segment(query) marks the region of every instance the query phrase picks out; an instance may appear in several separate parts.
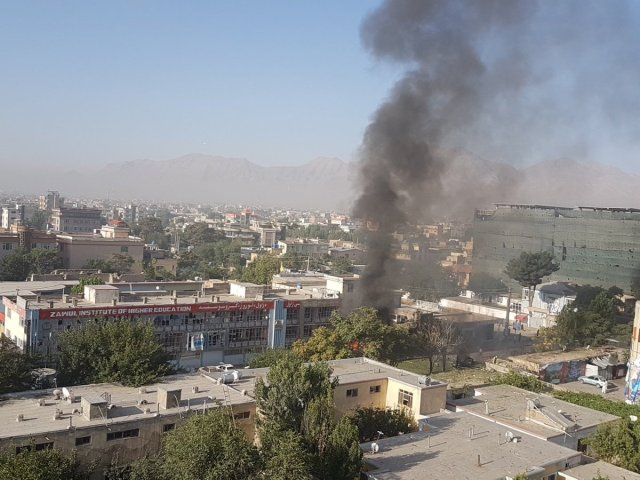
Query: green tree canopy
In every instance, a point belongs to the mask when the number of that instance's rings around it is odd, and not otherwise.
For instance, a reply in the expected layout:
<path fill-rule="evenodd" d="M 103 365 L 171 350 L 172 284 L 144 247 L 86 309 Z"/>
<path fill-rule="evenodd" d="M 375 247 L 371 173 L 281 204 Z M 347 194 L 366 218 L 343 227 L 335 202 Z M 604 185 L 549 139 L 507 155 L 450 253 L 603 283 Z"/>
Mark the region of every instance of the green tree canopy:
<path fill-rule="evenodd" d="M 417 430 L 417 424 L 412 414 L 405 408 L 388 408 L 384 409 L 371 407 L 360 407 L 350 414 L 351 421 L 358 429 L 360 442 L 366 442 L 378 439 L 378 432 L 383 432 L 385 437 L 391 437 Z"/>
<path fill-rule="evenodd" d="M 205 415 L 196 415 L 191 417 L 179 428 L 167 434 L 163 444 L 160 460 L 160 472 L 168 480 L 243 480 L 254 477 L 261 468 L 258 451 L 247 439 L 244 433 L 233 423 L 231 409 L 224 407 L 210 409 Z"/>
<path fill-rule="evenodd" d="M 130 255 L 126 254 L 116 253 L 111 256 L 108 260 L 104 259 L 91 259 L 82 267 L 88 269 L 98 270 L 104 273 L 116 273 L 121 274 L 129 272 L 135 261 Z"/>
<path fill-rule="evenodd" d="M 27 259 L 30 265 L 30 274 L 47 274 L 62 267 L 62 259 L 58 250 L 41 248 L 33 248 L 27 255 Z"/>
<path fill-rule="evenodd" d="M 540 252 L 521 252 L 520 256 L 512 259 L 508 263 L 505 269 L 505 273 L 510 278 L 518 282 L 521 286 L 529 288 L 529 306 L 533 300 L 533 295 L 538 285 L 542 283 L 543 278 L 550 275 L 559 269 L 559 265 L 554 262 L 554 258 L 553 253 L 546 251 Z"/>
<path fill-rule="evenodd" d="M 261 379 L 256 380 L 256 401 L 260 414 L 258 425 L 259 436 L 267 451 L 271 450 L 286 433 L 287 442 L 293 443 L 294 436 L 298 438 L 298 445 L 304 446 L 308 456 L 311 473 L 320 480 L 353 480 L 360 470 L 362 461 L 362 452 L 359 446 L 357 427 L 346 417 L 335 425 L 333 393 L 337 380 L 331 380 L 331 369 L 325 363 L 305 364 L 293 353 L 280 359 L 270 368 L 266 382 Z M 298 459 L 286 461 L 302 473 L 304 479 L 307 471 Z M 296 446 L 292 451 L 299 451 Z"/>
<path fill-rule="evenodd" d="M 187 246 L 194 246 L 194 247 L 211 243 L 215 243 L 226 238 L 223 231 L 210 227 L 207 223 L 195 223 L 187 226 L 185 229 L 182 236 L 183 243 Z"/>
<path fill-rule="evenodd" d="M 43 274 L 48 273 L 62 266 L 62 261 L 58 251 L 54 250 L 40 248 L 36 248 L 28 252 L 22 249 L 18 249 L 0 259 L 0 281 L 24 281 L 30 274 Z"/>
<path fill-rule="evenodd" d="M 80 328 L 63 332 L 59 335 L 58 368 L 58 382 L 62 385 L 72 385 L 107 382 L 119 382 L 125 385 L 140 385 L 150 383 L 169 372 L 168 357 L 155 336 L 153 325 L 149 323 L 137 323 L 126 320 L 105 320 L 95 321 L 88 320 Z"/>
<path fill-rule="evenodd" d="M 33 378 L 31 373 L 34 367 L 32 359 L 27 355 L 22 353 L 17 345 L 4 335 L 0 335 L 0 394 L 3 393 L 25 390 L 31 385 Z"/>
<path fill-rule="evenodd" d="M 40 451 L 30 451 L 24 450 L 17 454 L 15 452 L 7 451 L 0 452 L 0 478 L 4 479 L 19 480 L 83 480 L 85 476 L 81 475 L 75 459 L 67 456 L 59 450 L 55 449 L 47 449 Z"/>
<path fill-rule="evenodd" d="M 97 276 L 90 276 L 92 277 L 82 278 L 79 283 L 71 288 L 71 293 L 75 295 L 84 294 L 84 287 L 88 285 L 104 285 L 105 283 L 101 277 Z"/>
<path fill-rule="evenodd" d="M 281 261 L 278 257 L 271 255 L 260 255 L 253 261 L 247 265 L 242 274 L 241 278 L 243 282 L 248 282 L 263 285 L 270 285 L 274 274 L 280 273 Z"/>
<path fill-rule="evenodd" d="M 640 424 L 627 418 L 615 422 L 602 425 L 598 428 L 596 434 L 586 439 L 586 443 L 590 448 L 600 459 L 636 473 L 640 473 Z"/>
<path fill-rule="evenodd" d="M 312 337 L 307 341 L 299 341 L 294 344 L 293 350 L 307 361 L 318 361 L 363 356 L 379 360 L 394 362 L 397 360 L 397 347 L 407 340 L 408 330 L 384 323 L 376 310 L 371 308 L 363 307 L 344 315 L 334 310 L 330 319 L 331 327 L 320 327 L 314 330 Z"/>

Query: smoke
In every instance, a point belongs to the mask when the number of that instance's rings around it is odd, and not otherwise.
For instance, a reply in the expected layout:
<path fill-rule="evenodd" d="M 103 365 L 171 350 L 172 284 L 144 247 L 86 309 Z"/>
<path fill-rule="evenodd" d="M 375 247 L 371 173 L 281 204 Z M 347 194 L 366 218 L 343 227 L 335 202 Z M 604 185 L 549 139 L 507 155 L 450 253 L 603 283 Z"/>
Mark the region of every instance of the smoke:
<path fill-rule="evenodd" d="M 354 216 L 369 220 L 368 264 L 362 280 L 365 304 L 381 307 L 390 305 L 389 289 L 394 286 L 392 267 L 392 233 L 408 223 L 446 214 L 470 212 L 497 191 L 506 202 L 517 182 L 512 171 L 497 169 L 482 178 L 466 175 L 458 169 L 465 162 L 453 161 L 459 148 L 493 159 L 513 163 L 517 158 L 525 162 L 541 155 L 557 156 L 590 152 L 595 129 L 601 126 L 610 140 L 613 129 L 603 120 L 615 114 L 617 122 L 634 119 L 640 100 L 628 80 L 638 77 L 637 33 L 626 19 L 630 14 L 625 3 L 589 1 L 539 2 L 527 0 L 388 0 L 366 18 L 360 31 L 363 44 L 376 58 L 407 66 L 407 71 L 390 92 L 387 100 L 377 109 L 362 141 L 360 173 L 360 194 L 354 208 Z M 595 59 L 615 67 L 624 88 L 621 93 L 609 86 Z M 631 128 L 625 124 L 618 135 L 628 136 Z M 632 130 L 638 133 L 638 124 L 634 120 Z"/>

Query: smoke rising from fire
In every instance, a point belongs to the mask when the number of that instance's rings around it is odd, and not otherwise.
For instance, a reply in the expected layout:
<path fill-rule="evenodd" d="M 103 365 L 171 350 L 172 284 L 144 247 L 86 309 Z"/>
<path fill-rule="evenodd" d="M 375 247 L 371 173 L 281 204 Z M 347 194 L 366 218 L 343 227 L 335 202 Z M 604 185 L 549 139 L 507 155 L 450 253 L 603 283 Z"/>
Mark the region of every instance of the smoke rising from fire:
<path fill-rule="evenodd" d="M 362 43 L 376 58 L 407 66 L 408 70 L 392 89 L 386 101 L 378 108 L 365 132 L 361 151 L 360 194 L 354 208 L 354 215 L 371 221 L 379 227 L 369 235 L 367 270 L 363 276 L 364 304 L 381 307 L 389 305 L 389 289 L 394 286 L 391 254 L 391 234 L 408 221 L 425 220 L 434 214 L 450 213 L 451 206 L 472 211 L 483 200 L 482 182 L 458 174 L 449 159 L 453 150 L 462 148 L 508 162 L 518 158 L 530 159 L 532 150 L 553 148 L 556 156 L 579 153 L 589 148 L 589 131 L 567 133 L 567 123 L 580 120 L 577 130 L 585 126 L 582 118 L 590 112 L 594 118 L 615 114 L 617 120 L 632 119 L 640 102 L 638 95 L 628 96 L 629 78 L 638 78 L 637 35 L 626 21 L 627 5 L 619 2 L 571 1 L 542 3 L 526 0 L 388 0 L 366 18 L 361 29 Z M 621 93 L 602 83 L 606 79 L 602 74 L 588 76 L 599 68 L 593 60 L 601 57 L 609 65 L 615 65 L 626 87 Z M 504 200 L 508 202 L 509 187 L 517 184 L 498 172 Z M 622 134 L 632 133 L 626 125 Z M 636 64 L 628 64 L 634 56 Z"/>

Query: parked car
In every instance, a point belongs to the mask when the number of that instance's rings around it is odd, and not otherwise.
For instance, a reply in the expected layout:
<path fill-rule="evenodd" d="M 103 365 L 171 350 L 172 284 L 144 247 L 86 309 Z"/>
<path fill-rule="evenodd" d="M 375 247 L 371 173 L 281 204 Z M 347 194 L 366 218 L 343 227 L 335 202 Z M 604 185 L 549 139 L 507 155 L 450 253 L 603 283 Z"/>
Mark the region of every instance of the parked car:
<path fill-rule="evenodd" d="M 601 388 L 606 385 L 607 387 L 608 385 L 608 381 L 602 377 L 598 375 L 593 375 L 589 376 L 582 376 L 577 379 L 581 382 L 581 383 L 593 385 L 598 387 Z"/>

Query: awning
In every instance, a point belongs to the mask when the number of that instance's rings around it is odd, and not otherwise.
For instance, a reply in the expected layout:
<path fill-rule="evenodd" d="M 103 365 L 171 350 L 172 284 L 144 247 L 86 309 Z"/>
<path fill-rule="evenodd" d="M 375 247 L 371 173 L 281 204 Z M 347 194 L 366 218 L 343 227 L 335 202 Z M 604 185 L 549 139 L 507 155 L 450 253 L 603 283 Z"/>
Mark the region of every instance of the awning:
<path fill-rule="evenodd" d="M 527 322 L 528 320 L 528 315 L 524 314 L 517 314 L 515 318 L 518 321 L 523 322 Z"/>

